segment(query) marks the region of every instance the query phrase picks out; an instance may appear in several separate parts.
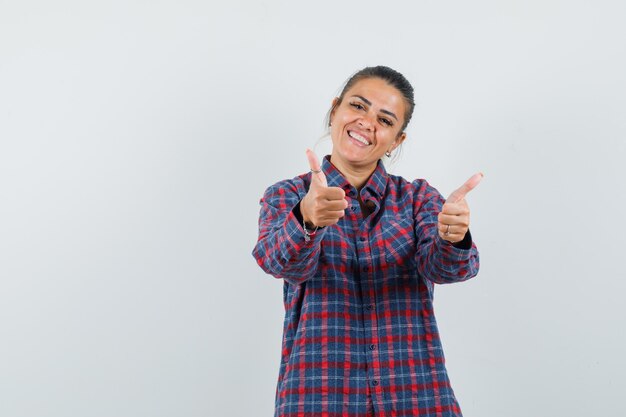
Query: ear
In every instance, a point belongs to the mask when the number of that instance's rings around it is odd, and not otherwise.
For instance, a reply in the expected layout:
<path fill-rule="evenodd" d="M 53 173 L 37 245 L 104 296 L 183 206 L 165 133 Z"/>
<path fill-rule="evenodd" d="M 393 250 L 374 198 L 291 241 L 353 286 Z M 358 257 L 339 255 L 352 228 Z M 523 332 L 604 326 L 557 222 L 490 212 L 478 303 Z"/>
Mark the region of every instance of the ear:
<path fill-rule="evenodd" d="M 336 109 L 336 108 L 339 104 L 339 97 L 335 97 L 332 101 L 330 115 L 329 121 L 332 125 L 332 120 L 334 116 Z"/>
<path fill-rule="evenodd" d="M 392 150 L 394 150 L 403 143 L 406 138 L 406 132 L 402 132 L 396 139 L 392 148 Z"/>

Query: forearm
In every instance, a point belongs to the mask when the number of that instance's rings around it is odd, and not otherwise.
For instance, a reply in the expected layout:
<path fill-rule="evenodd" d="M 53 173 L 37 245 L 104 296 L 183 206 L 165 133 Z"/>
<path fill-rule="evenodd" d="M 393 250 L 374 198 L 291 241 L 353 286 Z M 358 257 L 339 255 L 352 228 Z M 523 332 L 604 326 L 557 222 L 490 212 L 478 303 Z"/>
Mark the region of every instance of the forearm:
<path fill-rule="evenodd" d="M 459 282 L 467 280 L 477 275 L 479 268 L 479 256 L 476 246 L 471 239 L 469 232 L 465 239 L 457 244 L 452 244 L 442 239 L 437 235 L 433 237 L 429 245 L 421 248 L 421 253 L 418 260 L 418 267 L 421 275 L 431 281 L 440 284 Z"/>
<path fill-rule="evenodd" d="M 267 273 L 277 278 L 285 278 L 289 283 L 299 284 L 311 278 L 317 270 L 321 249 L 321 241 L 325 233 L 325 228 L 319 229 L 307 240 L 302 226 L 302 219 L 299 212 L 298 204 L 284 216 L 272 216 L 272 212 L 276 209 L 271 207 L 263 207 L 261 217 L 259 238 L 252 253 L 261 268 Z"/>
<path fill-rule="evenodd" d="M 468 230 L 461 241 L 453 243 L 443 239 L 440 235 L 438 229 L 438 215 L 441 211 L 444 201 L 440 194 L 425 182 L 419 184 L 417 196 L 414 202 L 414 213 L 416 221 L 416 235 L 418 239 L 416 258 L 419 274 L 430 281 L 437 283 L 450 283 L 464 281 L 477 275 L 479 267 L 479 258 L 477 249 Z"/>

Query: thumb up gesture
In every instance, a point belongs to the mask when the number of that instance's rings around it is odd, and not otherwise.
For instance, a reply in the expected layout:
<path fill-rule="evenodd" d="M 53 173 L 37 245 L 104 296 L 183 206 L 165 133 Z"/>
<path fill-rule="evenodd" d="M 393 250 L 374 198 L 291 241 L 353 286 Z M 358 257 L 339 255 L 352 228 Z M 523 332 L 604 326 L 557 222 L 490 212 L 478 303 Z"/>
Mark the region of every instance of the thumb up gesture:
<path fill-rule="evenodd" d="M 454 243 L 462 241 L 469 228 L 469 217 L 470 211 L 467 203 L 465 197 L 470 191 L 476 187 L 483 177 L 483 173 L 476 173 L 459 188 L 452 192 L 443 206 L 442 210 L 438 216 L 438 228 L 439 236 L 443 239 Z"/>
<path fill-rule="evenodd" d="M 325 175 L 322 171 L 317 157 L 311 150 L 307 149 L 306 154 L 312 174 L 311 183 L 307 194 L 302 200 L 300 204 L 300 209 L 303 219 L 308 227 L 321 227 L 331 225 L 337 223 L 341 217 L 345 214 L 344 210 L 348 207 L 348 203 L 345 198 L 345 192 L 342 188 L 336 187 L 328 187 Z"/>

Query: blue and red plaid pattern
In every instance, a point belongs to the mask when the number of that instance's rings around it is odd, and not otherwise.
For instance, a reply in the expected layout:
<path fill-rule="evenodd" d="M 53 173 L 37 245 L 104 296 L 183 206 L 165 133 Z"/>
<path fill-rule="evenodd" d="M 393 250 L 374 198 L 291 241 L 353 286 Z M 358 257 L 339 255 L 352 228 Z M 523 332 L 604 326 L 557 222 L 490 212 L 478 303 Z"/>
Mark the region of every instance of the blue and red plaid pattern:
<path fill-rule="evenodd" d="M 285 311 L 281 360 L 276 395 L 275 417 L 431 416 L 435 417 L 462 416 L 447 375 L 444 356 L 433 309 L 433 284 L 464 281 L 476 275 L 479 267 L 478 252 L 468 233 L 462 249 L 440 238 L 437 231 L 437 216 L 444 202 L 440 193 L 423 180 L 407 181 L 400 177 L 388 174 L 381 162 L 361 191 L 362 200 L 373 202 L 373 212 L 364 219 L 357 198 L 357 191 L 325 157 L 322 166 L 329 185 L 344 188 L 349 205 L 346 214 L 337 224 L 322 228 L 306 242 L 299 214 L 298 202 L 306 195 L 310 182 L 310 172 L 268 187 L 261 201 L 258 241 L 252 253 L 265 272 L 284 280 L 283 296 Z"/>

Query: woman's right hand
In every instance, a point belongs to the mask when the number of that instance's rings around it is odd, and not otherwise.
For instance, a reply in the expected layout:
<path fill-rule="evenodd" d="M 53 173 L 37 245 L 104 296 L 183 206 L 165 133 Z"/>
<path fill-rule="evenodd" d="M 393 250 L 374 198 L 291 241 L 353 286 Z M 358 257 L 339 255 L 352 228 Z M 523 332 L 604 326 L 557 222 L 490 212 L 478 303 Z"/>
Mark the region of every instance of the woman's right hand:
<path fill-rule="evenodd" d="M 307 195 L 300 201 L 300 211 L 307 228 L 321 227 L 336 224 L 340 218 L 344 216 L 348 203 L 345 197 L 345 191 L 339 187 L 328 187 L 326 177 L 322 171 L 317 157 L 313 151 L 307 149 L 306 153 L 312 173 L 310 186 Z"/>

